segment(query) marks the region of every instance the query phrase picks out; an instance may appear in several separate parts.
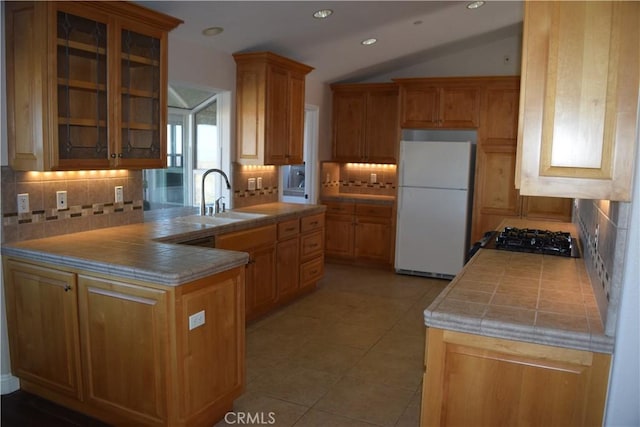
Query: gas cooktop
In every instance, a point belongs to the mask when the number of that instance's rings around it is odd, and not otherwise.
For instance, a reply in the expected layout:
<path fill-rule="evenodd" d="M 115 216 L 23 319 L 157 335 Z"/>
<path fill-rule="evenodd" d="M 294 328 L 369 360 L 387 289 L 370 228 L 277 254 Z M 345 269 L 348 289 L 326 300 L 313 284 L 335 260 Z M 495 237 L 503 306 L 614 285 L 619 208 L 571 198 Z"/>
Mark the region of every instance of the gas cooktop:
<path fill-rule="evenodd" d="M 546 230 L 531 229 L 525 228 L 506 227 L 501 231 L 495 231 L 484 247 L 502 250 L 543 254 L 579 258 L 580 255 L 576 239 L 571 237 L 570 232 L 557 232 Z"/>

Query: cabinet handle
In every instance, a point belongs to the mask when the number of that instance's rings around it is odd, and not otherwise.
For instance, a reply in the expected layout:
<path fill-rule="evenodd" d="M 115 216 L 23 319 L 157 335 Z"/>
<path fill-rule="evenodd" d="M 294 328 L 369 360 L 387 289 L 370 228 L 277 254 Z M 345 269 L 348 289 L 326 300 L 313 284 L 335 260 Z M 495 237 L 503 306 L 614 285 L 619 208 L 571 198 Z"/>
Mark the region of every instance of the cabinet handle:
<path fill-rule="evenodd" d="M 318 221 L 315 221 L 310 223 L 311 226 L 315 226 L 318 225 Z"/>
<path fill-rule="evenodd" d="M 64 290 L 66 292 L 70 291 L 71 289 L 72 291 L 72 287 L 69 285 L 65 285 Z"/>
<path fill-rule="evenodd" d="M 112 158 L 116 158 L 116 154 L 114 153 L 113 153 L 109 156 Z"/>
<path fill-rule="evenodd" d="M 123 154 L 122 153 L 118 153 L 118 158 L 122 158 L 123 156 Z"/>
<path fill-rule="evenodd" d="M 295 229 L 295 227 L 288 227 L 290 228 L 286 228 L 285 231 L 294 231 Z"/>

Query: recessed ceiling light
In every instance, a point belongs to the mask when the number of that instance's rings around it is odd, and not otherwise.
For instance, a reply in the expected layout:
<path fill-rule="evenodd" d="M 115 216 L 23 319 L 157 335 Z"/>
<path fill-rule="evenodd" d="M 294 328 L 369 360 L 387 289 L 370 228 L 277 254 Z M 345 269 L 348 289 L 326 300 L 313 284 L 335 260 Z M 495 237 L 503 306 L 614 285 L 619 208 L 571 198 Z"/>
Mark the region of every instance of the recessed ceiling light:
<path fill-rule="evenodd" d="M 333 10 L 329 9 L 322 9 L 313 13 L 313 17 L 315 18 L 322 19 L 326 18 L 329 16 L 333 13 Z"/>
<path fill-rule="evenodd" d="M 485 4 L 485 1 L 474 1 L 469 3 L 465 6 L 469 9 L 475 9 L 479 8 Z"/>
<path fill-rule="evenodd" d="M 223 32 L 225 30 L 221 27 L 210 27 L 203 30 L 202 29 L 202 34 L 206 36 L 214 36 L 219 34 Z"/>
<path fill-rule="evenodd" d="M 364 40 L 360 43 L 363 45 L 371 45 L 376 43 L 377 41 L 377 39 L 375 38 L 369 38 Z"/>

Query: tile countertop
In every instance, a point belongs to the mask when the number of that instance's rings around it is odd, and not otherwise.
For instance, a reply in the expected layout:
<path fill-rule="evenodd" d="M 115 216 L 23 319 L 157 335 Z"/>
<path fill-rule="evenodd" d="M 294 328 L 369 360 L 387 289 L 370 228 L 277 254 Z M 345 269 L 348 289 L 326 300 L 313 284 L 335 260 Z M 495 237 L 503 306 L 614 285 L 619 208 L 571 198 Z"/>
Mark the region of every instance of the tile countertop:
<path fill-rule="evenodd" d="M 339 202 L 364 203 L 369 204 L 392 205 L 395 201 L 395 197 L 391 196 L 368 195 L 366 194 L 348 194 L 344 193 L 339 195 L 323 195 L 321 198 L 321 202 Z"/>
<path fill-rule="evenodd" d="M 266 216 L 217 226 L 182 222 L 171 219 L 107 228 L 40 239 L 29 240 L 2 245 L 2 256 L 13 256 L 58 266 L 149 282 L 161 285 L 176 286 L 246 264 L 248 260 L 248 253 L 202 247 L 174 244 L 269 224 L 301 216 L 324 212 L 326 208 L 320 205 L 307 205 L 283 203 L 270 203 L 234 210 L 238 212 L 258 213 Z"/>
<path fill-rule="evenodd" d="M 481 249 L 423 313 L 426 326 L 514 340 L 612 354 L 614 338 L 605 335 L 592 287 L 584 263 L 584 258 L 573 258 L 489 249 Z M 497 229 L 508 226 L 570 232 L 577 238 L 576 226 L 571 223 L 532 221 L 514 219 L 504 221 Z"/>

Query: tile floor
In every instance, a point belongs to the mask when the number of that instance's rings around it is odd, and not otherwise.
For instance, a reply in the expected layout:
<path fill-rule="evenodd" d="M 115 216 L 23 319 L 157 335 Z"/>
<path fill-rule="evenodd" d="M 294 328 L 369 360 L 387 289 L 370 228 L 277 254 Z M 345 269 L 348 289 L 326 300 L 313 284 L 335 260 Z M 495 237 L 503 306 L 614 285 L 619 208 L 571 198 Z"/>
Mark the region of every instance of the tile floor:
<path fill-rule="evenodd" d="M 424 347 L 424 332 L 423 311 L 449 282 L 443 280 L 397 275 L 392 272 L 366 268 L 327 264 L 324 278 L 314 293 L 249 326 L 247 330 L 247 384 L 245 393 L 235 402 L 234 413 L 227 424 L 223 419 L 217 426 L 238 425 L 236 417 L 246 414 L 259 424 L 282 426 L 413 426 L 419 426 L 420 393 Z"/>

